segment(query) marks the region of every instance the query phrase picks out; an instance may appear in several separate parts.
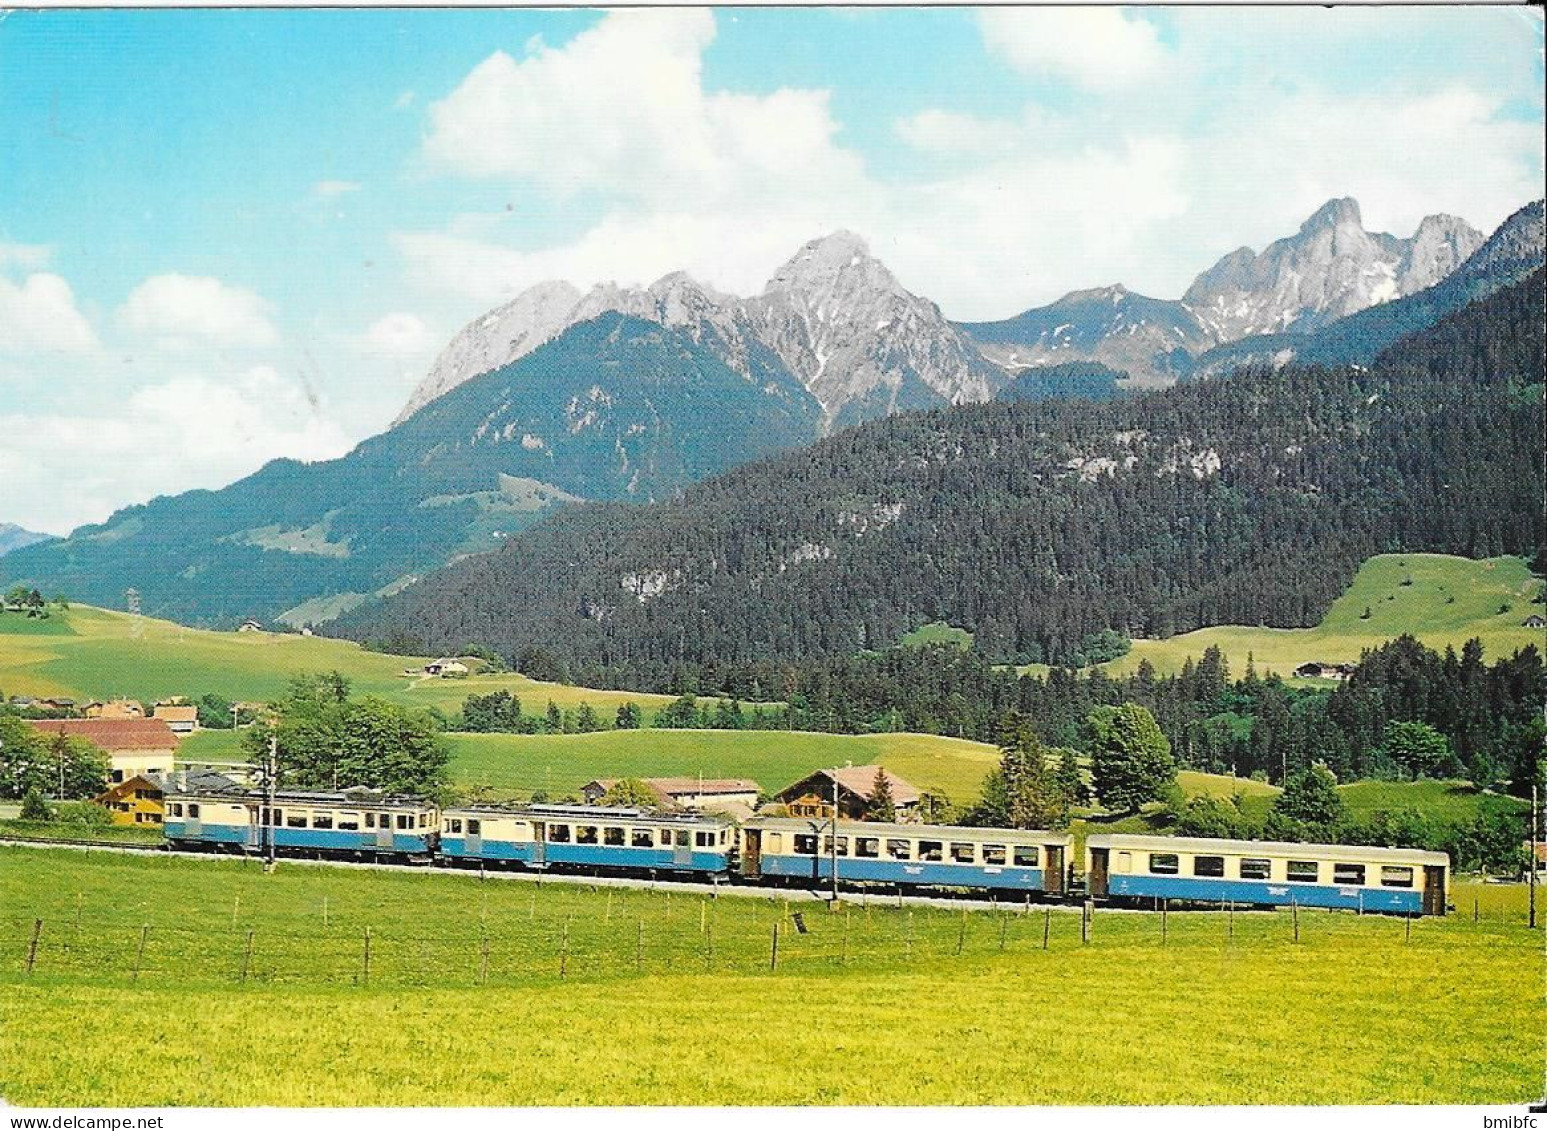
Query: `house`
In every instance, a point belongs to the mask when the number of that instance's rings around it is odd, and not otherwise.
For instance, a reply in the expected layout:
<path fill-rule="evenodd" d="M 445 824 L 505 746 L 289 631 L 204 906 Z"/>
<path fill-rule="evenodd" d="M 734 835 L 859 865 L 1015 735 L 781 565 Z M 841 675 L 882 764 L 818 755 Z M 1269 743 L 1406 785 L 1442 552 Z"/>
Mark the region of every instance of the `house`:
<path fill-rule="evenodd" d="M 1533 613 L 1526 618 L 1522 623 L 1522 627 L 1533 628 L 1540 628 L 1547 627 L 1547 619 L 1540 614 Z"/>
<path fill-rule="evenodd" d="M 94 701 L 84 705 L 83 714 L 86 719 L 120 719 L 145 717 L 145 708 L 139 701 L 130 699 L 117 699 L 108 701 Z"/>
<path fill-rule="evenodd" d="M 240 624 L 238 631 L 244 633 L 263 632 L 263 626 L 257 620 L 249 618 Z"/>
<path fill-rule="evenodd" d="M 154 718 L 163 720 L 174 733 L 180 736 L 191 734 L 198 729 L 198 708 L 187 703 L 157 703 L 153 712 Z"/>
<path fill-rule="evenodd" d="M 108 753 L 111 765 L 110 780 L 118 784 L 143 773 L 168 773 L 173 770 L 174 755 L 179 739 L 163 719 L 96 719 L 28 720 L 29 724 L 46 735 L 61 734 L 86 740 Z"/>
<path fill-rule="evenodd" d="M 878 774 L 883 772 L 890 789 L 894 811 L 891 820 L 908 821 L 916 815 L 922 795 L 915 787 L 878 765 L 863 765 L 819 770 L 787 787 L 776 796 L 776 800 L 785 803 L 791 816 L 810 817 L 832 817 L 835 787 L 841 817 L 854 820 L 865 820 L 869 814 Z"/>
<path fill-rule="evenodd" d="M 1318 678 L 1340 680 L 1345 680 L 1351 676 L 1357 665 L 1349 663 L 1330 663 L 1313 661 L 1300 664 L 1294 669 L 1293 675 L 1298 678 Z"/>
<path fill-rule="evenodd" d="M 161 825 L 165 814 L 164 797 L 167 790 L 209 792 L 235 789 L 239 785 L 225 774 L 204 770 L 192 771 L 174 771 L 167 774 L 137 774 L 112 786 L 93 800 L 108 810 L 115 825 Z"/>
<path fill-rule="evenodd" d="M 76 708 L 76 701 L 71 698 L 50 697 L 37 699 L 33 705 L 35 709 L 56 712 L 74 712 Z"/>
<path fill-rule="evenodd" d="M 747 779 L 713 779 L 678 777 L 640 779 L 657 797 L 662 808 L 694 809 L 750 815 L 755 808 L 761 791 L 757 782 Z M 622 779 L 595 779 L 581 788 L 582 798 L 589 804 L 596 804 Z"/>
<path fill-rule="evenodd" d="M 468 675 L 470 671 L 467 665 L 454 658 L 441 658 L 425 665 L 423 671 L 425 675 L 443 678 L 454 678 Z"/>

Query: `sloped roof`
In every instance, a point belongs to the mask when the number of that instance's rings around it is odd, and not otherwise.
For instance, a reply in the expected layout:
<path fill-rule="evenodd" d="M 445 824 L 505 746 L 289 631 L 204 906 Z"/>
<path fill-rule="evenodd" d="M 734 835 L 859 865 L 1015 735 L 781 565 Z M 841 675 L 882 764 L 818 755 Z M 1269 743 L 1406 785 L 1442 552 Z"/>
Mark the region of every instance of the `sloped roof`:
<path fill-rule="evenodd" d="M 920 791 L 891 771 L 886 771 L 880 765 L 847 766 L 819 770 L 786 788 L 777 795 L 781 798 L 797 797 L 809 791 L 821 780 L 835 781 L 847 792 L 868 799 L 872 795 L 878 770 L 884 772 L 895 804 L 904 805 L 916 803 L 921 797 Z"/>
<path fill-rule="evenodd" d="M 179 740 L 164 719 L 148 718 L 114 719 L 27 720 L 33 727 L 46 734 L 62 734 L 81 738 L 109 752 L 143 750 L 167 750 L 176 748 Z"/>

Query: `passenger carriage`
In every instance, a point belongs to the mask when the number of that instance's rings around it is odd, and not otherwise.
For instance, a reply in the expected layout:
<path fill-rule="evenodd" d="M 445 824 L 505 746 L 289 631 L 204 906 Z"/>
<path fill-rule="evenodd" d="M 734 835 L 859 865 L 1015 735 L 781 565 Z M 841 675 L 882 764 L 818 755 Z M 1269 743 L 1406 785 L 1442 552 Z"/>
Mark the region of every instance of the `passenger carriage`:
<path fill-rule="evenodd" d="M 839 883 L 876 883 L 906 887 L 949 887 L 1057 895 L 1064 890 L 1064 872 L 1072 837 L 1058 832 L 838 821 L 836 845 L 831 819 L 757 817 L 742 827 L 741 874 L 749 878 L 831 883 L 835 861 Z"/>
<path fill-rule="evenodd" d="M 272 844 L 277 855 L 321 855 L 428 860 L 434 855 L 439 831 L 439 812 L 433 804 L 422 799 L 389 797 L 377 791 L 360 789 L 335 792 L 279 790 L 270 799 L 263 790 L 237 790 L 214 793 L 167 793 L 164 832 L 172 847 L 203 847 L 230 851 L 263 852 Z"/>
<path fill-rule="evenodd" d="M 1086 869 L 1089 892 L 1093 898 L 1184 901 L 1272 906 L 1303 906 L 1405 914 L 1444 915 L 1447 905 L 1450 860 L 1444 853 L 1396 848 L 1096 833 L 1086 840 Z"/>
<path fill-rule="evenodd" d="M 631 808 L 538 805 L 521 807 L 469 806 L 446 809 L 441 815 L 440 854 L 448 862 L 507 864 L 536 869 L 597 869 L 639 873 L 656 872 L 689 873 L 719 877 L 728 875 L 734 862 L 736 832 L 729 818 L 712 814 L 666 814 Z"/>

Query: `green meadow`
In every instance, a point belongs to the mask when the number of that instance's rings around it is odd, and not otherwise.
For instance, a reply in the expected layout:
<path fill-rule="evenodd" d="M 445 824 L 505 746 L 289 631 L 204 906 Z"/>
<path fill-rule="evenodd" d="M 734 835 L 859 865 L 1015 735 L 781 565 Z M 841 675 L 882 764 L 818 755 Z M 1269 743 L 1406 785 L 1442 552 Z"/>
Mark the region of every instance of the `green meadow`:
<path fill-rule="evenodd" d="M 0 847 L 0 1098 L 22 1105 L 1145 1104 L 1520 1103 L 1538 1095 L 1546 1018 L 1540 990 L 1540 934 L 1525 929 L 1522 889 L 1491 885 L 1479 914 L 1418 921 L 1321 913 L 1280 914 L 1097 912 L 1088 945 L 1073 912 L 1019 907 L 991 911 L 898 907 L 883 898 L 847 900 L 836 913 L 806 895 L 703 896 L 477 878 L 476 873 L 377 871 L 282 864 L 273 876 L 239 862 Z M 124 1071 L 124 1033 L 134 1033 L 134 1071 Z M 31 974 L 26 958 L 40 919 Z"/>
<path fill-rule="evenodd" d="M 1523 558 L 1501 557 L 1479 561 L 1443 555 L 1407 554 L 1377 556 L 1365 561 L 1348 590 L 1335 601 L 1320 624 L 1308 630 L 1242 626 L 1211 627 L 1161 640 L 1135 640 L 1130 654 L 1102 666 L 1113 675 L 1132 673 L 1146 658 L 1159 673 L 1178 672 L 1187 658 L 1198 658 L 1211 645 L 1224 651 L 1235 675 L 1244 672 L 1249 653 L 1259 673 L 1275 672 L 1287 679 L 1297 665 L 1307 662 L 1357 662 L 1361 653 L 1407 632 L 1438 652 L 1449 646 L 1459 650 L 1469 638 L 1481 639 L 1488 661 L 1505 657 L 1530 644 L 1543 647 L 1544 629 L 1524 627 L 1522 623 L 1532 613 L 1547 615 L 1547 607 L 1532 600 L 1542 592 L 1543 582 L 1531 575 Z"/>

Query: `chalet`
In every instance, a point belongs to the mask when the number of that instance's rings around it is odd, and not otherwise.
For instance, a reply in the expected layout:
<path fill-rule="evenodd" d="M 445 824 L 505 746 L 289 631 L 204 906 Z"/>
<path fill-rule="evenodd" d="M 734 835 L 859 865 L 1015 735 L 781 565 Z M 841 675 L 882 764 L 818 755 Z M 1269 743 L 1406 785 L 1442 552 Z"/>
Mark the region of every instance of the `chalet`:
<path fill-rule="evenodd" d="M 676 777 L 639 779 L 657 796 L 661 808 L 694 809 L 719 812 L 729 812 L 736 816 L 749 815 L 755 810 L 761 790 L 757 782 L 747 779 L 715 779 Z M 588 804 L 597 804 L 622 779 L 596 779 L 583 786 L 580 794 Z"/>
<path fill-rule="evenodd" d="M 198 729 L 198 711 L 196 706 L 179 702 L 157 703 L 153 711 L 153 717 L 164 721 L 173 732 L 180 736 L 191 734 Z"/>
<path fill-rule="evenodd" d="M 263 627 L 259 621 L 249 618 L 240 624 L 238 631 L 244 633 L 253 633 L 263 631 Z"/>
<path fill-rule="evenodd" d="M 116 699 L 108 701 L 94 701 L 85 705 L 82 712 L 86 719 L 115 719 L 144 718 L 146 713 L 143 704 L 136 700 L 128 699 Z"/>
<path fill-rule="evenodd" d="M 891 792 L 894 813 L 883 819 L 906 822 L 915 818 L 922 795 L 917 789 L 896 775 L 874 764 L 819 770 L 782 790 L 775 799 L 785 803 L 791 816 L 808 817 L 832 817 L 835 787 L 840 815 L 845 818 L 861 821 L 869 816 L 878 775 L 883 774 Z"/>
<path fill-rule="evenodd" d="M 1547 627 L 1547 619 L 1540 614 L 1533 613 L 1527 617 L 1522 623 L 1522 627 L 1533 628 L 1542 628 Z"/>
<path fill-rule="evenodd" d="M 136 774 L 124 781 L 115 784 L 93 800 L 109 811 L 115 825 L 159 825 L 163 823 L 165 811 L 164 796 L 167 791 L 219 791 L 235 789 L 238 783 L 226 775 L 206 770 L 194 771 L 176 771 L 165 774 Z"/>
<path fill-rule="evenodd" d="M 111 765 L 110 781 L 118 784 L 140 774 L 169 772 L 173 769 L 174 755 L 179 739 L 163 719 L 94 719 L 28 720 L 29 724 L 46 735 L 60 734 L 83 739 L 107 752 Z"/>
<path fill-rule="evenodd" d="M 33 705 L 35 709 L 54 712 L 74 712 L 77 706 L 76 701 L 71 698 L 50 697 L 37 699 Z"/>
<path fill-rule="evenodd" d="M 470 670 L 467 665 L 454 658 L 440 658 L 425 665 L 423 671 L 425 675 L 443 678 L 455 678 L 468 675 Z"/>
<path fill-rule="evenodd" d="M 1342 681 L 1348 679 L 1357 667 L 1353 663 L 1330 663 L 1313 661 L 1300 664 L 1294 669 L 1293 675 L 1298 678 L 1315 678 L 1330 679 Z"/>

